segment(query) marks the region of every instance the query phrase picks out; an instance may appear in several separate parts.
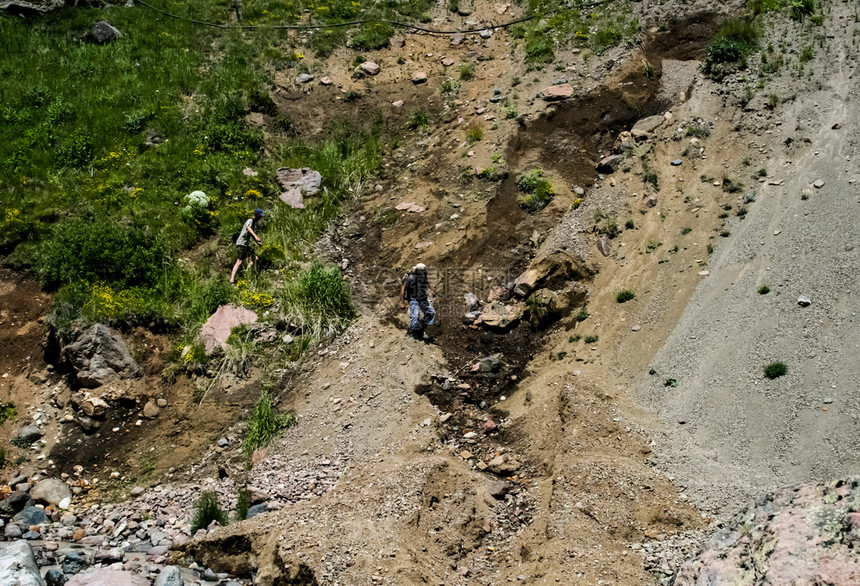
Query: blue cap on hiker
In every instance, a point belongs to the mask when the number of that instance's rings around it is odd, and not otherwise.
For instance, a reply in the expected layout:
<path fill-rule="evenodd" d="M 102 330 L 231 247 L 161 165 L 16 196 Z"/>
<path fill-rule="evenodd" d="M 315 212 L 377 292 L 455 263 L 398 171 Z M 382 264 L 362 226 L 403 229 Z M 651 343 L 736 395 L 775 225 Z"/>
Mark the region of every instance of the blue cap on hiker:
<path fill-rule="evenodd" d="M 262 209 L 258 208 L 254 210 L 254 214 L 259 215 L 257 216 L 263 217 L 266 215 Z"/>

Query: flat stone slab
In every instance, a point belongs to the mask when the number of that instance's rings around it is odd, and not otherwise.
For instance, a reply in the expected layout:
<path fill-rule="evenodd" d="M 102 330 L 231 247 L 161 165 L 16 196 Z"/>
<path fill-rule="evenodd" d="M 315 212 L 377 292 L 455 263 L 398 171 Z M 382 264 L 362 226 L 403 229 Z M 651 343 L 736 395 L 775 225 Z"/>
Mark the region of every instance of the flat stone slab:
<path fill-rule="evenodd" d="M 572 86 L 568 83 L 563 83 L 565 84 L 554 85 L 547 87 L 541 92 L 544 100 L 547 101 L 557 101 L 569 98 L 573 95 L 574 91 Z"/>
<path fill-rule="evenodd" d="M 234 327 L 256 323 L 258 319 L 256 313 L 245 308 L 228 305 L 222 305 L 207 321 L 201 329 L 198 339 L 203 343 L 206 354 L 209 355 L 219 348 L 226 349 L 226 341 Z"/>
<path fill-rule="evenodd" d="M 320 172 L 307 168 L 293 169 L 284 167 L 277 170 L 277 177 L 280 185 L 286 190 L 278 197 L 285 203 L 296 209 L 305 209 L 303 199 L 305 195 L 313 195 L 317 193 L 321 185 L 322 178 Z"/>

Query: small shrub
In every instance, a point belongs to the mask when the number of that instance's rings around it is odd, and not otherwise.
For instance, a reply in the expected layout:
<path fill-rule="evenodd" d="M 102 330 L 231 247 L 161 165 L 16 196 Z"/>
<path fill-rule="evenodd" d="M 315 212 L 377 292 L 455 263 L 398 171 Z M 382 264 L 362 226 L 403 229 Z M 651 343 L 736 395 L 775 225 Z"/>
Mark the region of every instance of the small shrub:
<path fill-rule="evenodd" d="M 287 312 L 321 335 L 340 330 L 355 316 L 355 308 L 352 301 L 348 285 L 338 267 L 334 266 L 326 267 L 315 261 L 308 270 L 297 277 L 286 289 Z"/>
<path fill-rule="evenodd" d="M 767 378 L 771 379 L 775 379 L 779 377 L 784 376 L 787 372 L 787 365 L 781 362 L 774 362 L 769 364 L 764 367 L 764 374 Z"/>
<path fill-rule="evenodd" d="M 688 227 L 683 227 L 681 230 L 681 234 L 684 235 L 685 235 L 691 232 L 692 230 L 692 228 Z"/>
<path fill-rule="evenodd" d="M 548 180 L 543 176 L 543 172 L 538 169 L 533 169 L 519 175 L 516 180 L 516 187 L 525 194 L 518 198 L 519 204 L 530 212 L 534 212 L 538 211 L 547 205 L 551 200 L 554 195 L 552 187 Z"/>
<path fill-rule="evenodd" d="M 764 295 L 770 292 L 770 288 L 768 286 L 764 285 L 757 290 L 760 295 Z"/>
<path fill-rule="evenodd" d="M 775 109 L 779 102 L 779 98 L 777 94 L 770 94 L 766 103 L 766 107 L 771 110 Z"/>
<path fill-rule="evenodd" d="M 212 521 L 217 521 L 220 525 L 225 526 L 229 523 L 226 513 L 222 510 L 218 501 L 218 496 L 216 492 L 212 491 L 204 491 L 194 505 L 194 512 L 191 527 L 191 533 L 192 535 L 201 529 L 207 529 Z"/>
<path fill-rule="evenodd" d="M 528 35 L 525 46 L 526 63 L 549 63 L 555 59 L 555 55 L 552 41 L 546 34 L 533 34 Z"/>
<path fill-rule="evenodd" d="M 576 315 L 575 318 L 578 323 L 584 321 L 590 317 L 589 313 L 586 306 L 583 306 Z"/>
<path fill-rule="evenodd" d="M 625 228 L 628 229 L 633 229 L 635 228 L 635 224 L 633 220 L 632 219 L 628 219 L 625 223 Z"/>
<path fill-rule="evenodd" d="M 343 98 L 344 101 L 349 103 L 354 102 L 360 99 L 363 95 L 360 90 L 351 89 L 346 92 Z"/>
<path fill-rule="evenodd" d="M 507 174 L 506 172 L 497 170 L 495 167 L 488 167 L 481 170 L 477 175 L 478 178 L 489 181 L 498 181 L 504 178 Z"/>
<path fill-rule="evenodd" d="M 501 110 L 503 114 L 505 119 L 510 119 L 515 118 L 519 115 L 517 106 L 514 104 L 507 104 L 509 105 L 502 106 Z"/>
<path fill-rule="evenodd" d="M 725 174 L 722 179 L 722 188 L 724 192 L 729 193 L 738 193 L 742 191 L 745 186 L 741 183 L 733 180 Z M 727 208 L 731 210 L 731 207 Z"/>
<path fill-rule="evenodd" d="M 414 109 L 410 115 L 408 125 L 411 130 L 423 130 L 428 126 L 429 120 L 427 112 L 421 109 Z"/>
<path fill-rule="evenodd" d="M 664 385 L 665 387 L 676 388 L 678 385 L 678 381 L 673 378 L 669 378 L 664 381 Z"/>
<path fill-rule="evenodd" d="M 599 336 L 597 335 L 587 335 L 589 336 L 585 336 L 584 341 L 586 344 L 590 344 L 595 343 L 599 340 Z"/>
<path fill-rule="evenodd" d="M 599 209 L 594 212 L 593 219 L 594 217 L 595 225 L 594 229 L 597 233 L 605 235 L 610 238 L 614 238 L 621 232 L 618 226 L 617 217 L 614 213 L 606 213 Z"/>
<path fill-rule="evenodd" d="M 449 78 L 442 83 L 440 87 L 440 93 L 444 96 L 454 96 L 458 94 L 461 87 L 459 83 Z"/>
<path fill-rule="evenodd" d="M 569 337 L 569 343 L 575 343 L 582 339 L 582 336 L 579 334 L 574 334 Z"/>
<path fill-rule="evenodd" d="M 357 33 L 352 36 L 352 48 L 359 51 L 373 51 L 387 47 L 390 39 L 394 33 L 394 28 L 390 23 L 384 22 L 370 22 L 362 25 Z"/>
<path fill-rule="evenodd" d="M 268 392 L 262 391 L 248 425 L 248 433 L 242 445 L 242 454 L 249 462 L 253 453 L 258 448 L 266 446 L 283 431 L 297 424 L 297 418 L 294 412 L 290 412 L 283 414 L 278 413 L 274 408 L 271 397 Z"/>
<path fill-rule="evenodd" d="M 731 236 L 731 232 L 727 230 L 726 230 L 719 232 L 719 236 L 725 238 Z"/>
<path fill-rule="evenodd" d="M 707 124 L 695 122 L 686 123 L 684 132 L 686 137 L 707 138 L 710 134 L 710 128 Z"/>
<path fill-rule="evenodd" d="M 0 424 L 8 420 L 14 419 L 17 415 L 17 411 L 13 403 L 9 402 L 4 403 L 0 403 Z"/>
<path fill-rule="evenodd" d="M 236 517 L 237 520 L 242 520 L 247 519 L 248 511 L 250 507 L 250 491 L 244 486 L 239 488 L 237 494 Z"/>
<path fill-rule="evenodd" d="M 707 48 L 705 69 L 707 73 L 719 79 L 743 64 L 748 56 L 757 48 L 761 34 L 761 29 L 752 21 L 742 18 L 728 20 L 721 25 L 716 35 Z"/>
<path fill-rule="evenodd" d="M 476 123 L 472 123 L 467 126 L 466 131 L 466 137 L 467 141 L 472 142 L 476 142 L 482 140 L 483 136 L 483 129 L 480 124 Z"/>
<path fill-rule="evenodd" d="M 619 303 L 624 303 L 631 300 L 635 299 L 635 293 L 632 291 L 624 289 L 626 290 L 619 291 L 616 296 L 616 301 Z"/>
<path fill-rule="evenodd" d="M 815 11 L 814 0 L 791 0 L 791 18 L 798 21 L 805 19 L 803 18 L 811 14 Z"/>
<path fill-rule="evenodd" d="M 474 64 L 470 63 L 466 63 L 459 66 L 458 72 L 460 81 L 467 81 L 473 79 L 475 70 Z"/>
<path fill-rule="evenodd" d="M 814 50 L 812 46 L 806 46 L 801 52 L 799 56 L 799 62 L 801 66 L 803 66 L 814 58 Z"/>

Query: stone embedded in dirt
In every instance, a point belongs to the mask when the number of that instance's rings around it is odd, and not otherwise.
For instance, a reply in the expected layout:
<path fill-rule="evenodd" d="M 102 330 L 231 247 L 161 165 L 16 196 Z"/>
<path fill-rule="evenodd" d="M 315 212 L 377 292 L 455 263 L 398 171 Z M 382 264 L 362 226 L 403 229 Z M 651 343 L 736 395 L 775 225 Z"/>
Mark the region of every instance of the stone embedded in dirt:
<path fill-rule="evenodd" d="M 814 186 L 817 190 L 818 189 L 822 188 L 825 184 L 825 183 L 822 179 L 818 179 L 813 182 L 813 188 Z"/>
<path fill-rule="evenodd" d="M 364 61 L 359 67 L 365 74 L 373 76 L 377 75 L 380 71 L 380 66 L 374 62 L 368 61 Z"/>
<path fill-rule="evenodd" d="M 494 498 L 499 499 L 503 499 L 505 495 L 506 495 L 510 488 L 510 484 L 506 481 L 502 480 L 493 480 L 488 484 L 487 488 L 488 494 Z"/>
<path fill-rule="evenodd" d="M 403 106 L 404 102 L 404 100 L 397 100 L 393 102 L 392 101 L 392 106 L 396 108 Z"/>
<path fill-rule="evenodd" d="M 701 584 L 856 584 L 860 583 L 860 494 L 860 476 L 825 484 L 807 484 L 780 489 L 759 499 L 748 509 L 735 517 L 730 524 L 719 530 L 706 542 L 701 552 L 682 566 L 674 583 L 678 586 L 691 586 Z"/>
<path fill-rule="evenodd" d="M 150 581 L 142 576 L 131 572 L 110 568 L 92 568 L 85 572 L 74 575 L 66 584 L 66 586 L 150 586 Z"/>
<path fill-rule="evenodd" d="M 504 301 L 510 299 L 510 291 L 507 287 L 501 286 L 495 286 L 490 289 L 487 294 L 487 301 Z"/>
<path fill-rule="evenodd" d="M 40 439 L 45 433 L 38 427 L 33 425 L 29 425 L 21 428 L 18 432 L 15 439 L 28 443 L 32 443 Z"/>
<path fill-rule="evenodd" d="M 670 162 L 672 163 L 669 163 L 673 166 L 679 166 L 683 163 L 682 159 L 676 159 Z"/>
<path fill-rule="evenodd" d="M 450 45 L 455 46 L 461 45 L 465 38 L 465 36 L 461 33 L 456 33 L 450 36 Z"/>
<path fill-rule="evenodd" d="M 479 36 L 483 39 L 487 39 L 491 38 L 493 34 L 493 30 L 491 29 L 481 29 L 483 30 L 479 31 Z"/>
<path fill-rule="evenodd" d="M 22 534 L 21 530 L 16 524 L 12 523 L 5 526 L 4 529 L 4 536 L 8 539 L 19 539 Z"/>
<path fill-rule="evenodd" d="M 281 200 L 295 209 L 304 209 L 303 197 L 307 195 L 313 195 L 317 193 L 321 185 L 322 178 L 320 172 L 307 168 L 293 169 L 284 167 L 277 170 L 277 175 L 278 181 L 285 191 L 278 196 Z"/>
<path fill-rule="evenodd" d="M 484 424 L 483 427 L 483 431 L 486 433 L 493 431 L 497 429 L 497 425 L 492 419 L 488 419 Z"/>
<path fill-rule="evenodd" d="M 541 93 L 541 97 L 546 101 L 555 101 L 567 99 L 573 96 L 574 90 L 572 86 L 568 83 L 564 83 L 566 84 L 552 85 L 544 89 Z"/>
<path fill-rule="evenodd" d="M 8 495 L 0 504 L 0 512 L 6 515 L 14 515 L 23 510 L 26 506 L 30 498 L 28 490 L 16 490 Z"/>
<path fill-rule="evenodd" d="M 16 541 L 8 544 L 0 544 L 0 584 L 12 586 L 45 586 L 44 580 L 43 582 L 31 545 L 24 541 Z"/>
<path fill-rule="evenodd" d="M 464 300 L 468 311 L 473 311 L 478 310 L 480 306 L 477 296 L 472 293 L 464 293 Z"/>
<path fill-rule="evenodd" d="M 333 83 L 332 79 L 328 76 L 323 76 L 320 80 L 320 84 L 326 86 L 332 85 Z"/>
<path fill-rule="evenodd" d="M 45 586 L 63 586 L 67 583 L 68 578 L 63 575 L 59 570 L 55 569 L 51 569 L 46 572 L 44 577 L 45 581 Z"/>
<path fill-rule="evenodd" d="M 104 400 L 87 392 L 86 394 L 80 403 L 80 408 L 87 417 L 103 418 L 109 407 Z"/>
<path fill-rule="evenodd" d="M 502 366 L 502 363 L 498 356 L 493 355 L 483 358 L 478 361 L 478 371 L 486 373 L 496 372 L 500 370 Z"/>
<path fill-rule="evenodd" d="M 524 309 L 522 304 L 510 305 L 506 305 L 499 302 L 492 302 L 484 307 L 481 317 L 482 323 L 486 326 L 491 328 L 506 329 L 516 324 L 522 317 L 524 313 Z"/>
<path fill-rule="evenodd" d="M 525 297 L 533 290 L 542 286 L 553 286 L 553 282 L 570 280 L 580 277 L 587 272 L 582 266 L 581 261 L 562 251 L 557 251 L 533 263 L 531 267 L 518 276 L 511 287 L 516 296 Z"/>
<path fill-rule="evenodd" d="M 607 235 L 602 235 L 597 242 L 597 247 L 599 251 L 604 257 L 608 257 L 611 251 L 611 242 Z"/>
<path fill-rule="evenodd" d="M 228 305 L 223 305 L 210 317 L 201 329 L 198 339 L 204 346 L 205 351 L 208 356 L 218 348 L 226 349 L 226 341 L 234 327 L 256 323 L 258 319 L 256 313 L 245 308 Z"/>
<path fill-rule="evenodd" d="M 638 121 L 633 127 L 630 132 L 634 139 L 638 140 L 647 138 L 664 123 L 666 119 L 663 115 L 654 115 Z"/>
<path fill-rule="evenodd" d="M 314 80 L 314 75 L 307 73 L 303 73 L 298 75 L 295 79 L 296 83 L 301 84 L 305 84 L 310 82 Z"/>
<path fill-rule="evenodd" d="M 158 398 L 156 402 L 156 405 L 160 408 L 164 408 L 168 406 L 168 402 L 166 399 L 162 398 Z"/>
<path fill-rule="evenodd" d="M 441 60 L 441 62 L 445 67 L 449 67 L 455 64 L 455 60 L 447 57 Z"/>
<path fill-rule="evenodd" d="M 93 419 L 82 415 L 78 414 L 74 419 L 83 430 L 87 433 L 91 433 L 99 429 L 102 424 L 102 422 Z"/>
<path fill-rule="evenodd" d="M 648 207 L 654 207 L 658 204 L 658 199 L 656 195 L 652 195 L 647 198 L 645 202 Z"/>
<path fill-rule="evenodd" d="M 797 302 L 801 307 L 808 307 L 812 302 L 810 298 L 806 296 L 802 295 L 798 297 Z"/>
<path fill-rule="evenodd" d="M 90 41 L 99 44 L 105 44 L 113 41 L 122 38 L 123 34 L 115 27 L 106 21 L 99 21 L 94 24 L 92 29 L 87 37 Z"/>
<path fill-rule="evenodd" d="M 756 201 L 756 196 L 755 192 L 751 192 L 747 194 L 746 194 L 743 199 L 744 203 L 752 203 Z"/>
<path fill-rule="evenodd" d="M 160 410 L 154 402 L 150 400 L 144 405 L 143 410 L 143 416 L 149 419 L 153 419 L 157 418 L 160 414 Z"/>
<path fill-rule="evenodd" d="M 140 368 L 131 355 L 122 337 L 116 332 L 102 324 L 95 324 L 78 337 L 75 342 L 66 346 L 62 350 L 62 357 L 75 368 L 77 381 L 84 387 L 92 388 L 97 387 L 117 379 L 132 378 L 140 375 Z"/>
<path fill-rule="evenodd" d="M 621 155 L 611 155 L 601 159 L 597 167 L 598 173 L 610 174 L 616 172 L 625 158 Z"/>
<path fill-rule="evenodd" d="M 403 202 L 396 205 L 394 210 L 402 211 L 406 211 L 410 213 L 420 213 L 426 210 L 423 206 L 416 204 L 412 202 Z"/>
<path fill-rule="evenodd" d="M 511 475 L 520 468 L 520 463 L 515 458 L 511 458 L 504 454 L 502 454 L 495 457 L 487 463 L 488 470 L 496 474 L 503 476 Z"/>
<path fill-rule="evenodd" d="M 428 77 L 426 72 L 420 71 L 414 73 L 412 77 L 412 83 L 417 85 L 427 82 Z"/>
<path fill-rule="evenodd" d="M 63 481 L 57 478 L 49 478 L 40 481 L 34 485 L 30 491 L 30 497 L 37 501 L 43 501 L 52 505 L 57 505 L 65 499 L 71 499 L 72 495 L 70 487 Z"/>

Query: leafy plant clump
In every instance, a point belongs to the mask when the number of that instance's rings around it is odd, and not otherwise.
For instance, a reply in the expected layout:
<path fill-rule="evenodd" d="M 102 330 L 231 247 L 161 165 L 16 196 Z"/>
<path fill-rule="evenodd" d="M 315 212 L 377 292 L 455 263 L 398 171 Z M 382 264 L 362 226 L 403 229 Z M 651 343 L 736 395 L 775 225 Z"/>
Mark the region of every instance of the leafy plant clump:
<path fill-rule="evenodd" d="M 725 21 L 719 28 L 716 35 L 707 48 L 705 63 L 705 72 L 718 80 L 744 64 L 748 56 L 757 49 L 762 32 L 758 25 L 746 18 L 736 18 Z"/>
<path fill-rule="evenodd" d="M 429 118 L 427 112 L 421 109 L 414 109 L 410 115 L 408 125 L 411 130 L 423 130 L 429 125 Z"/>
<path fill-rule="evenodd" d="M 757 290 L 760 295 L 764 295 L 770 292 L 770 288 L 768 286 L 764 285 Z"/>
<path fill-rule="evenodd" d="M 616 301 L 619 303 L 624 303 L 631 300 L 635 299 L 635 294 L 633 291 L 624 289 L 626 290 L 619 291 L 616 296 Z"/>
<path fill-rule="evenodd" d="M 787 374 L 787 365 L 781 362 L 774 362 L 769 364 L 764 367 L 764 375 L 769 379 L 775 379 L 784 375 Z"/>
<path fill-rule="evenodd" d="M 213 491 L 204 491 L 197 500 L 194 505 L 194 512 L 191 527 L 191 533 L 192 535 L 201 529 L 207 529 L 213 521 L 217 521 L 219 525 L 224 526 L 228 525 L 228 518 L 225 512 L 221 508 L 218 499 L 217 493 Z"/>
<path fill-rule="evenodd" d="M 13 403 L 9 402 L 0 403 L 0 423 L 10 420 L 14 419 L 17 415 L 17 411 Z"/>
<path fill-rule="evenodd" d="M 586 335 L 584 339 L 584 343 L 587 344 L 591 344 L 596 342 L 600 339 L 598 335 Z"/>
<path fill-rule="evenodd" d="M 238 488 L 236 511 L 236 520 L 242 520 L 247 519 L 248 512 L 251 500 L 250 493 L 246 486 Z"/>
<path fill-rule="evenodd" d="M 540 169 L 533 169 L 520 174 L 516 179 L 516 187 L 525 194 L 518 198 L 519 204 L 524 208 L 530 212 L 535 212 L 544 208 L 551 200 L 554 195 L 553 187 L 545 177 Z"/>
<path fill-rule="evenodd" d="M 282 414 L 277 412 L 274 408 L 271 397 L 268 392 L 263 391 L 258 399 L 248 425 L 248 433 L 242 445 L 242 453 L 246 461 L 250 461 L 253 452 L 258 448 L 266 446 L 282 432 L 298 423 L 297 417 L 294 412 L 290 412 Z"/>

